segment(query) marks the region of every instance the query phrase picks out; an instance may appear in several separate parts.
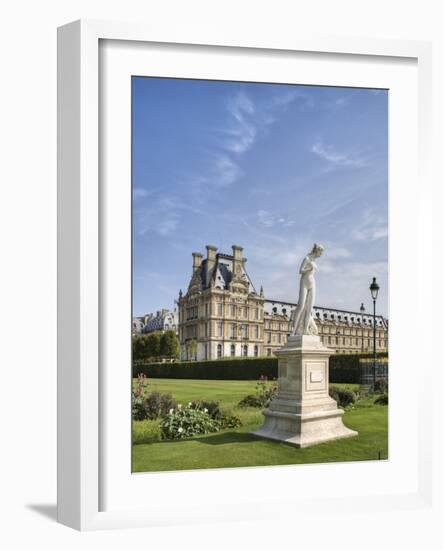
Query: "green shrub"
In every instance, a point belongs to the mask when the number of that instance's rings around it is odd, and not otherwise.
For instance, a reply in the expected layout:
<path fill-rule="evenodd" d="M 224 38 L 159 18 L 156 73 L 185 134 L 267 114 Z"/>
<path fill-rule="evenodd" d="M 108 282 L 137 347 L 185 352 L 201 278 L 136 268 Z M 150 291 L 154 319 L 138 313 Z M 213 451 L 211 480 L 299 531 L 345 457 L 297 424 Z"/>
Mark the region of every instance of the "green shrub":
<path fill-rule="evenodd" d="M 329 394 L 337 403 L 339 407 L 345 408 L 355 403 L 356 399 L 356 394 L 351 390 L 346 388 L 342 388 L 337 386 L 330 386 L 329 390 Z"/>
<path fill-rule="evenodd" d="M 250 407 L 263 408 L 263 406 L 262 402 L 258 396 L 256 395 L 250 394 L 241 399 L 241 400 L 238 404 L 238 406 L 243 408 L 246 407 Z"/>
<path fill-rule="evenodd" d="M 278 389 L 278 385 L 275 377 L 272 382 L 268 382 L 268 377 L 262 374 L 256 385 L 256 392 L 259 398 L 262 403 L 263 407 L 268 407 L 270 403 L 275 396 Z"/>
<path fill-rule="evenodd" d="M 170 394 L 161 394 L 158 392 L 149 393 L 147 379 L 144 373 L 139 373 L 137 380 L 134 384 L 132 390 L 132 416 L 133 420 L 137 420 L 156 419 L 166 415 L 170 409 L 176 406 L 176 403 Z"/>
<path fill-rule="evenodd" d="M 222 429 L 231 429 L 236 428 L 242 426 L 242 422 L 240 417 L 238 415 L 231 413 L 226 412 L 222 412 L 221 416 L 219 417 L 220 427 Z"/>
<path fill-rule="evenodd" d="M 176 408 L 171 408 L 167 416 L 163 418 L 160 424 L 161 435 L 163 439 L 175 440 L 176 439 L 182 439 L 219 431 L 221 426 L 219 421 L 212 418 L 208 413 L 207 409 L 194 406 L 190 403 L 185 408 L 179 404 Z"/>
<path fill-rule="evenodd" d="M 199 408 L 207 411 L 207 412 L 212 419 L 219 421 L 220 425 L 220 429 L 236 428 L 242 425 L 241 419 L 237 415 L 233 414 L 229 411 L 221 410 L 219 401 L 210 401 L 200 400 L 198 401 L 194 401 L 189 404 L 190 407 L 195 408 Z"/>
<path fill-rule="evenodd" d="M 148 393 L 148 382 L 146 377 L 144 373 L 139 373 L 136 381 L 132 388 L 132 418 L 136 420 L 142 420 L 146 418 L 144 408 L 144 403 L 147 397 Z"/>
<path fill-rule="evenodd" d="M 388 389 L 388 379 L 386 378 L 380 378 L 376 380 L 374 387 L 374 391 L 377 393 L 386 393 Z"/>
<path fill-rule="evenodd" d="M 173 408 L 176 406 L 176 402 L 172 398 L 171 394 L 161 394 L 158 392 L 151 392 L 146 398 L 143 403 L 142 408 L 144 415 L 143 419 L 155 419 L 166 416 L 171 408 Z"/>
<path fill-rule="evenodd" d="M 267 408 L 277 392 L 278 386 L 275 380 L 270 383 L 265 375 L 261 375 L 256 385 L 256 393 L 247 395 L 239 402 L 238 407 L 248 407 Z"/>
<path fill-rule="evenodd" d="M 144 420 L 140 421 L 132 421 L 132 444 L 140 444 L 149 443 L 161 440 L 160 424 L 160 420 Z"/>
<path fill-rule="evenodd" d="M 198 400 L 192 402 L 190 406 L 194 408 L 206 409 L 211 418 L 215 419 L 219 419 L 222 415 L 219 401 L 214 401 Z"/>
<path fill-rule="evenodd" d="M 388 405 L 388 393 L 383 393 L 377 397 L 374 402 L 375 404 L 382 405 Z"/>

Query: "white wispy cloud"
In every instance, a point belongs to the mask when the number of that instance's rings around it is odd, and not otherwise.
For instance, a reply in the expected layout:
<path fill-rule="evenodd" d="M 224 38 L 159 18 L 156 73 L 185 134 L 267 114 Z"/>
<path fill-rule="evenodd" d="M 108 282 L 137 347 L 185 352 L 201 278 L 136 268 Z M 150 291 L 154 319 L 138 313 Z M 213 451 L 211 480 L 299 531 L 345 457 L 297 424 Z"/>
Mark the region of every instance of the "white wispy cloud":
<path fill-rule="evenodd" d="M 170 196 L 166 197 L 157 198 L 153 201 L 153 205 L 148 204 L 147 206 L 139 207 L 134 210 L 135 226 L 139 235 L 144 236 L 153 233 L 164 237 L 173 235 L 179 228 L 182 222 L 184 215 L 193 214 L 199 214 L 201 210 L 179 197 Z"/>
<path fill-rule="evenodd" d="M 285 107 L 291 104 L 296 100 L 300 100 L 301 103 L 306 103 L 313 106 L 313 102 L 311 98 L 306 97 L 303 93 L 298 90 L 294 89 L 287 89 L 282 92 L 278 92 L 271 97 L 270 102 L 270 107 L 273 108 Z"/>
<path fill-rule="evenodd" d="M 384 239 L 388 237 L 388 229 L 387 225 L 381 225 L 376 227 L 366 227 L 359 230 L 354 230 L 353 235 L 356 240 L 367 241 L 373 241 L 381 239 Z"/>
<path fill-rule="evenodd" d="M 388 236 L 388 227 L 386 217 L 371 209 L 366 209 L 363 214 L 361 224 L 353 229 L 351 235 L 354 240 L 361 241 L 376 241 L 380 239 L 386 239 Z"/>
<path fill-rule="evenodd" d="M 332 145 L 325 145 L 320 141 L 313 144 L 309 151 L 334 166 L 363 167 L 367 165 L 367 161 L 357 154 L 340 152 Z"/>
<path fill-rule="evenodd" d="M 189 174 L 181 177 L 184 200 L 188 200 L 203 207 L 209 201 L 214 199 L 214 193 L 221 191 L 232 185 L 241 177 L 243 173 L 239 165 L 227 153 L 215 153 L 209 155 L 204 166 L 199 173 Z"/>
<path fill-rule="evenodd" d="M 257 219 L 259 224 L 263 227 L 268 228 L 276 226 L 285 227 L 290 227 L 295 224 L 295 220 L 285 218 L 278 215 L 273 214 L 266 210 L 261 209 L 257 213 Z"/>
<path fill-rule="evenodd" d="M 249 96 L 244 92 L 240 91 L 228 99 L 226 108 L 229 114 L 229 118 L 227 126 L 224 131 L 226 136 L 226 140 L 224 145 L 227 150 L 237 154 L 242 154 L 252 147 L 257 135 L 257 130 L 254 118 L 255 112 L 255 105 Z"/>
<path fill-rule="evenodd" d="M 350 258 L 352 254 L 351 254 L 350 250 L 344 247 L 331 245 L 328 249 L 328 257 L 334 260 L 348 258 Z"/>
<path fill-rule="evenodd" d="M 232 184 L 239 179 L 242 173 L 240 168 L 229 156 L 221 154 L 223 155 L 217 155 L 214 162 L 212 173 L 210 178 L 216 186 L 220 187 L 224 187 L 228 186 Z"/>
<path fill-rule="evenodd" d="M 226 108 L 228 115 L 226 126 L 221 132 L 224 137 L 223 146 L 227 151 L 240 155 L 251 149 L 260 135 L 265 134 L 268 128 L 272 125 L 291 103 L 299 101 L 301 110 L 313 106 L 313 100 L 298 90 L 294 89 L 277 92 L 265 101 L 256 103 L 242 90 L 229 97 L 226 103 Z"/>
<path fill-rule="evenodd" d="M 157 231 L 160 235 L 164 236 L 168 236 L 173 234 L 176 230 L 179 222 L 178 214 L 172 214 L 169 218 L 161 220 L 157 226 Z"/>
<path fill-rule="evenodd" d="M 388 261 L 360 261 L 351 259 L 340 261 L 331 261 L 326 257 L 319 260 L 318 286 L 319 296 L 316 304 L 334 307 L 341 307 L 355 311 L 361 302 L 366 302 L 370 299 L 369 286 L 373 276 L 377 277 L 380 286 L 380 290 L 378 302 L 378 311 L 383 314 L 388 315 Z"/>

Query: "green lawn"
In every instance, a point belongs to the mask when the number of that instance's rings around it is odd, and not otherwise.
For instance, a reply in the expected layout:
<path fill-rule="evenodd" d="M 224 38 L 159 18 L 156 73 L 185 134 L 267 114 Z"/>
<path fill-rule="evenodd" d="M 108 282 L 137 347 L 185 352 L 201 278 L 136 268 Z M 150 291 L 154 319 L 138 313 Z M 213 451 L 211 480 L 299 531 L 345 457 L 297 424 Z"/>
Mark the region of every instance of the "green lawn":
<path fill-rule="evenodd" d="M 344 421 L 347 426 L 360 432 L 358 437 L 331 442 L 300 450 L 288 444 L 261 439 L 249 434 L 262 424 L 263 418 L 261 411 L 253 408 L 243 409 L 236 407 L 241 398 L 255 390 L 256 381 L 228 381 L 149 379 L 149 390 L 164 393 L 171 393 L 178 403 L 186 404 L 188 401 L 202 399 L 220 401 L 223 408 L 231 410 L 241 418 L 243 426 L 237 429 L 180 441 L 158 441 L 158 421 L 133 422 L 133 472 L 184 470 L 205 468 L 276 465 L 361 460 L 377 460 L 380 455 L 383 460 L 388 457 L 388 407 L 373 404 L 373 397 L 358 401 L 354 409 L 345 412 Z M 346 387 L 356 387 L 350 384 Z"/>

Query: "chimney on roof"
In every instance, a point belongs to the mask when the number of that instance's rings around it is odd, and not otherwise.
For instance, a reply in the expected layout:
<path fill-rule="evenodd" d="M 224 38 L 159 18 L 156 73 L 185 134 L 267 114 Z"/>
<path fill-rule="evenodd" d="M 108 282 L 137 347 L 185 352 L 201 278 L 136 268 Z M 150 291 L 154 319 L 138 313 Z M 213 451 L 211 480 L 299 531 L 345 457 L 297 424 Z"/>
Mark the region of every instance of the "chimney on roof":
<path fill-rule="evenodd" d="M 203 258 L 202 254 L 198 252 L 194 252 L 192 253 L 193 259 L 193 272 L 198 271 L 196 270 L 200 268 L 202 262 L 202 258 Z"/>
<path fill-rule="evenodd" d="M 214 267 L 216 262 L 216 259 L 217 247 L 216 247 L 212 245 L 206 245 L 207 254 L 206 265 L 206 284 L 208 285 Z"/>
<path fill-rule="evenodd" d="M 233 268 L 232 268 L 234 275 L 240 276 L 242 272 L 241 268 L 244 261 L 243 256 L 243 248 L 240 246 L 236 245 L 232 245 L 233 257 Z"/>

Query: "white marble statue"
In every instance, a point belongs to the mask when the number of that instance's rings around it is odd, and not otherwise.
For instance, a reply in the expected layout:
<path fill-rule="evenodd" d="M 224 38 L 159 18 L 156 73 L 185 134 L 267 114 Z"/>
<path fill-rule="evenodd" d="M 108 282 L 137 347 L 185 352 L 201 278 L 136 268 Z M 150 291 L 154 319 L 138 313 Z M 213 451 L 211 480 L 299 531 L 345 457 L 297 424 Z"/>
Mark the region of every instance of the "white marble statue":
<path fill-rule="evenodd" d="M 316 289 L 315 274 L 317 268 L 315 260 L 321 256 L 324 250 L 323 246 L 315 243 L 311 251 L 304 259 L 299 269 L 300 279 L 299 296 L 297 306 L 291 315 L 291 319 L 293 323 L 292 335 L 317 335 L 318 331 L 312 315 L 312 310 L 314 305 Z"/>

